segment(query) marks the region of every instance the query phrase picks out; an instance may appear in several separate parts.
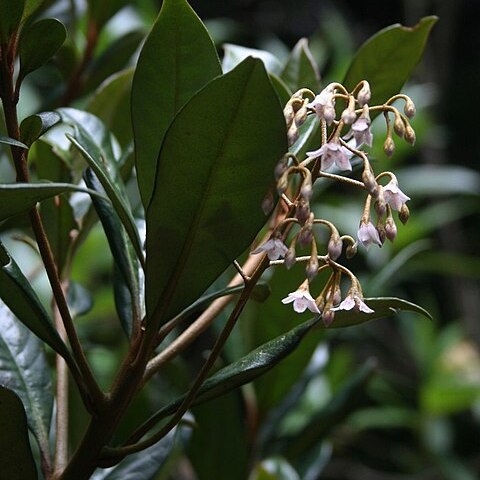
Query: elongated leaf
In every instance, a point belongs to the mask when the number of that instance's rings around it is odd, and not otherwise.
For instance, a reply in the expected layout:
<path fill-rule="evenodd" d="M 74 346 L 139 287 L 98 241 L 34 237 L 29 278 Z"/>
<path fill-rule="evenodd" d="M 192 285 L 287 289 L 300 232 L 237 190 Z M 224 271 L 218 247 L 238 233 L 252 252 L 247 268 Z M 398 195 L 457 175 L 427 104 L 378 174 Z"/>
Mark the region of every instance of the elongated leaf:
<path fill-rule="evenodd" d="M 45 18 L 25 27 L 22 32 L 19 44 L 20 70 L 20 76 L 23 78 L 29 73 L 39 68 L 52 58 L 63 44 L 66 38 L 66 30 L 63 24 L 59 20 L 52 18 Z"/>
<path fill-rule="evenodd" d="M 6 385 L 16 393 L 21 399 L 26 411 L 29 428 L 34 434 L 38 442 L 42 455 L 45 459 L 49 459 L 49 439 L 50 423 L 53 405 L 53 399 L 50 368 L 46 360 L 42 344 L 38 338 L 20 322 L 16 320 L 10 311 L 0 299 L 0 384 Z"/>
<path fill-rule="evenodd" d="M 23 120 L 20 126 L 21 138 L 24 143 L 29 146 L 51 128 L 58 124 L 61 120 L 61 116 L 55 112 L 43 112 L 41 113 L 35 114 L 28 117 Z"/>
<path fill-rule="evenodd" d="M 22 18 L 22 23 L 26 21 L 45 1 L 46 0 L 26 0 Z"/>
<path fill-rule="evenodd" d="M 225 73 L 233 69 L 247 58 L 251 57 L 260 59 L 264 64 L 265 68 L 268 72 L 278 76 L 282 71 L 282 64 L 275 55 L 267 51 L 245 47 L 238 45 L 228 43 L 223 45 L 224 55 L 222 62 L 222 68 Z"/>
<path fill-rule="evenodd" d="M 0 221 L 12 216 L 25 212 L 43 200 L 67 192 L 80 192 L 87 193 L 91 195 L 99 195 L 96 192 L 67 183 L 15 183 L 13 184 L 0 184 Z"/>
<path fill-rule="evenodd" d="M 117 162 L 111 142 L 104 137 L 110 137 L 103 124 L 94 116 L 85 112 L 81 112 L 68 108 L 58 109 L 64 121 L 75 125 L 75 137 L 67 133 L 67 138 L 82 156 L 98 178 L 128 234 L 138 258 L 143 262 L 143 253 L 137 228 L 131 210 L 122 180 L 119 174 Z M 89 129 L 83 127 L 81 118 L 85 118 L 101 130 L 100 141 L 90 134 Z"/>
<path fill-rule="evenodd" d="M 2 453 L 2 462 L 1 473 L 3 478 L 8 479 L 15 479 L 36 480 L 38 477 L 28 437 L 28 433 L 25 412 L 21 401 L 15 393 L 8 389 L 0 385 L 0 450 Z"/>
<path fill-rule="evenodd" d="M 230 263 L 248 247 L 265 221 L 260 205 L 270 185 L 274 166 L 287 149 L 285 125 L 281 108 L 261 61 L 251 58 L 246 60 L 233 71 L 214 80 L 195 96 L 179 114 L 168 131 L 160 154 L 154 194 L 147 210 L 147 247 L 146 294 L 147 316 L 153 313 L 157 305 L 161 304 L 164 320 L 177 314 L 196 299 L 227 268 Z"/>
<path fill-rule="evenodd" d="M 69 358 L 70 354 L 66 346 L 51 323 L 48 315 L 34 291 L 14 260 L 10 256 L 0 241 L 0 297 L 14 315 L 36 335 L 50 346 L 54 350 L 65 358 Z"/>
<path fill-rule="evenodd" d="M 18 28 L 22 19 L 22 17 L 25 5 L 25 0 L 0 0 L 0 44 L 7 44 L 11 36 Z"/>
<path fill-rule="evenodd" d="M 24 143 L 9 137 L 4 136 L 0 136 L 0 143 L 7 145 L 10 145 L 26 149 L 30 148 L 25 144 Z"/>
<path fill-rule="evenodd" d="M 292 91 L 296 91 L 302 88 L 308 88 L 317 94 L 320 89 L 320 75 L 318 66 L 308 46 L 308 39 L 302 38 L 297 43 L 293 49 L 281 74 L 281 78 L 289 87 Z"/>
<path fill-rule="evenodd" d="M 343 82 L 347 89 L 352 89 L 360 81 L 365 79 L 370 82 L 372 91 L 371 105 L 383 104 L 389 98 L 399 92 L 405 82 L 410 76 L 414 68 L 421 59 L 430 32 L 438 18 L 434 16 L 424 17 L 415 27 L 406 27 L 396 24 L 382 30 L 373 36 L 363 44 L 357 52 L 348 70 Z"/>
<path fill-rule="evenodd" d="M 364 300 L 367 305 L 375 311 L 371 314 L 367 314 L 360 312 L 339 310 L 335 312 L 335 320 L 329 328 L 339 328 L 361 324 L 367 321 L 394 316 L 398 311 L 408 311 L 417 313 L 429 319 L 432 319 L 431 315 L 423 308 L 413 303 L 398 298 L 390 297 L 383 297 L 379 298 L 365 298 Z"/>
<path fill-rule="evenodd" d="M 144 206 L 148 206 L 154 187 L 158 156 L 163 138 L 168 127 L 177 113 L 193 95 L 212 79 L 222 73 L 216 49 L 204 25 L 185 0 L 164 0 L 160 13 L 142 49 L 134 76 L 132 91 L 132 120 L 134 132 L 136 164 L 139 188 Z"/>

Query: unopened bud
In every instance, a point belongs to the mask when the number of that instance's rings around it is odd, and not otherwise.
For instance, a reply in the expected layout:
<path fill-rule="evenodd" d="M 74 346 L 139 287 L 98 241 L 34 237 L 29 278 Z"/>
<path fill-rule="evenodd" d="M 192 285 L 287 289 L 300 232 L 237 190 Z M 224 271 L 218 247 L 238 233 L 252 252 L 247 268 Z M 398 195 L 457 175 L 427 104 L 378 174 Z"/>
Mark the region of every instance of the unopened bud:
<path fill-rule="evenodd" d="M 304 225 L 307 220 L 309 219 L 310 215 L 310 208 L 309 203 L 302 198 L 301 198 L 298 203 L 296 207 L 295 216 L 301 225 Z"/>
<path fill-rule="evenodd" d="M 407 142 L 412 145 L 414 145 L 416 140 L 416 135 L 414 130 L 409 124 L 406 128 L 404 137 Z"/>
<path fill-rule="evenodd" d="M 316 255 L 312 255 L 309 260 L 307 264 L 305 272 L 307 277 L 310 282 L 317 276 L 318 272 L 319 265 L 318 260 Z"/>
<path fill-rule="evenodd" d="M 385 229 L 386 238 L 392 242 L 394 241 L 397 235 L 397 228 L 395 223 L 392 217 L 390 216 L 386 218 Z"/>
<path fill-rule="evenodd" d="M 382 245 L 384 244 L 386 238 L 386 234 L 385 227 L 381 224 L 377 223 L 376 228 L 377 231 L 379 235 L 380 240 Z"/>
<path fill-rule="evenodd" d="M 385 140 L 383 148 L 385 153 L 388 157 L 391 157 L 393 154 L 395 150 L 395 145 L 393 140 L 391 136 L 387 136 L 386 140 Z"/>
<path fill-rule="evenodd" d="M 409 98 L 405 101 L 404 110 L 405 115 L 409 118 L 413 118 L 415 116 L 416 112 L 416 108 L 414 102 Z"/>
<path fill-rule="evenodd" d="M 356 119 L 356 115 L 354 110 L 349 108 L 346 108 L 342 113 L 341 118 L 343 122 L 347 125 L 354 123 Z"/>
<path fill-rule="evenodd" d="M 316 304 L 319 310 L 321 311 L 324 309 L 325 305 L 325 300 L 323 296 L 324 295 L 320 295 L 315 301 Z"/>
<path fill-rule="evenodd" d="M 347 259 L 351 259 L 352 258 L 356 255 L 357 251 L 357 243 L 353 243 L 355 244 L 349 244 L 346 249 L 346 255 Z"/>
<path fill-rule="evenodd" d="M 378 217 L 383 218 L 386 213 L 387 209 L 387 208 L 383 193 L 383 188 L 379 188 L 377 199 L 374 204 L 374 207 Z"/>
<path fill-rule="evenodd" d="M 335 287 L 332 300 L 333 301 L 333 305 L 337 305 L 337 304 L 341 303 L 341 290 L 337 284 L 336 289 Z"/>
<path fill-rule="evenodd" d="M 295 114 L 294 120 L 297 127 L 299 127 L 304 123 L 307 118 L 308 111 L 305 103 Z"/>
<path fill-rule="evenodd" d="M 289 146 L 293 145 L 297 140 L 299 136 L 299 132 L 297 126 L 293 122 L 287 132 L 288 144 Z"/>
<path fill-rule="evenodd" d="M 332 323 L 334 319 L 335 315 L 335 312 L 330 309 L 327 309 L 323 311 L 322 315 L 322 319 L 325 326 L 325 327 L 329 327 Z"/>
<path fill-rule="evenodd" d="M 302 185 L 300 192 L 300 194 L 305 201 L 309 202 L 312 197 L 313 193 L 313 189 L 312 186 L 311 181 L 307 180 L 305 180 Z"/>
<path fill-rule="evenodd" d="M 408 206 L 404 203 L 401 207 L 401 208 L 398 215 L 401 222 L 405 225 L 407 222 L 409 218 L 410 213 L 409 212 Z"/>
<path fill-rule="evenodd" d="M 278 181 L 288 168 L 288 161 L 286 157 L 282 157 L 278 162 L 275 167 L 274 172 L 274 177 L 276 181 Z"/>
<path fill-rule="evenodd" d="M 333 260 L 337 260 L 340 256 L 342 252 L 343 243 L 339 235 L 335 233 L 333 234 L 332 234 L 329 240 L 327 250 L 328 248 L 328 253 L 329 257 Z"/>
<path fill-rule="evenodd" d="M 300 231 L 298 235 L 297 239 L 300 245 L 304 247 L 305 246 L 310 245 L 313 240 L 313 233 L 311 227 L 307 226 L 304 226 Z"/>
<path fill-rule="evenodd" d="M 288 171 L 285 171 L 282 176 L 281 176 L 277 182 L 277 186 L 276 184 L 278 194 L 281 195 L 287 190 L 289 177 L 288 176 Z"/>
<path fill-rule="evenodd" d="M 328 125 L 331 125 L 336 116 L 335 108 L 331 105 L 326 105 L 323 110 L 323 117 Z"/>
<path fill-rule="evenodd" d="M 284 264 L 287 269 L 291 269 L 296 262 L 296 258 L 295 245 L 296 244 L 292 243 L 284 257 Z"/>
<path fill-rule="evenodd" d="M 295 116 L 295 112 L 293 108 L 291 102 L 287 103 L 283 110 L 284 117 L 288 128 L 289 128 L 293 121 Z"/>
<path fill-rule="evenodd" d="M 360 106 L 364 106 L 364 105 L 369 103 L 371 98 L 371 92 L 369 83 L 367 81 L 363 81 L 363 86 L 360 90 L 357 96 L 357 100 Z"/>
<path fill-rule="evenodd" d="M 272 189 L 269 189 L 262 202 L 261 207 L 265 215 L 267 215 L 270 213 L 274 206 L 274 198 L 273 194 Z"/>
<path fill-rule="evenodd" d="M 405 133 L 405 125 L 400 115 L 396 114 L 395 117 L 393 127 L 394 125 L 394 130 L 397 135 L 402 138 L 404 137 Z"/>
<path fill-rule="evenodd" d="M 362 180 L 368 192 L 372 197 L 376 198 L 378 194 L 378 184 L 373 173 L 370 168 L 365 168 L 363 171 L 362 176 Z"/>

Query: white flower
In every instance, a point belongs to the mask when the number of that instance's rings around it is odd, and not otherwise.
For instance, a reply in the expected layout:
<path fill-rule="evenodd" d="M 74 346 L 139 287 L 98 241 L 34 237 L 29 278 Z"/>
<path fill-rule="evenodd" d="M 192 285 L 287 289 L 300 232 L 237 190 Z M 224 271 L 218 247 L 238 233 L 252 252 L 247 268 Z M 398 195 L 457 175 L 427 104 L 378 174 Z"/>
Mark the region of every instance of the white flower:
<path fill-rule="evenodd" d="M 395 180 L 391 180 L 387 185 L 383 187 L 384 198 L 385 202 L 389 204 L 391 208 L 397 211 L 401 210 L 403 204 L 405 204 L 411 198 L 406 195 L 399 189 L 398 184 Z"/>
<path fill-rule="evenodd" d="M 254 254 L 259 254 L 263 252 L 267 253 L 269 260 L 277 260 L 282 257 L 287 253 L 288 249 L 280 239 L 276 238 L 272 238 L 270 239 L 251 253 Z"/>
<path fill-rule="evenodd" d="M 331 309 L 332 311 L 336 311 L 343 310 L 348 311 L 354 309 L 354 310 L 366 313 L 374 313 L 374 310 L 367 306 L 359 295 L 354 293 L 350 293 L 338 306 Z"/>
<path fill-rule="evenodd" d="M 345 147 L 334 141 L 326 143 L 321 147 L 315 151 L 307 152 L 307 156 L 310 158 L 316 158 L 321 156 L 321 170 L 326 171 L 334 164 L 341 170 L 347 170 L 351 171 L 352 167 L 349 159 L 353 154 Z"/>
<path fill-rule="evenodd" d="M 370 120 L 364 116 L 360 116 L 352 125 L 351 129 L 344 138 L 347 140 L 353 137 L 355 141 L 355 147 L 357 148 L 364 144 L 370 147 L 372 146 L 373 136 L 370 127 Z"/>
<path fill-rule="evenodd" d="M 383 246 L 378 232 L 374 225 L 370 222 L 361 221 L 357 234 L 358 239 L 360 243 L 368 249 L 372 243 L 376 244 L 379 246 Z"/>
<path fill-rule="evenodd" d="M 299 313 L 303 313 L 307 309 L 314 313 L 321 313 L 317 306 L 314 299 L 311 295 L 308 288 L 308 281 L 302 284 L 295 292 L 289 293 L 287 297 L 281 300 L 283 304 L 293 303 L 293 307 L 295 312 Z"/>
<path fill-rule="evenodd" d="M 334 89 L 329 85 L 316 96 L 313 101 L 308 104 L 307 107 L 312 108 L 316 114 L 319 119 L 323 119 L 330 125 L 335 118 L 335 108 Z"/>

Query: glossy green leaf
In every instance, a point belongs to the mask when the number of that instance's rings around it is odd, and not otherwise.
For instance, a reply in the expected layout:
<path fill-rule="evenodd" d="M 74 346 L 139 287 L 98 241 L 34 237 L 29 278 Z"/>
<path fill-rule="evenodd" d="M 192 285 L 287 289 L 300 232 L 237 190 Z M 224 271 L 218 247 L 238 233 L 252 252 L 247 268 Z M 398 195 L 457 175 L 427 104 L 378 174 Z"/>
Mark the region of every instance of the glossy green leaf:
<path fill-rule="evenodd" d="M 224 53 L 222 64 L 222 68 L 224 72 L 228 72 L 232 70 L 247 58 L 251 57 L 260 59 L 263 63 L 267 72 L 279 76 L 282 71 L 282 65 L 279 59 L 271 53 L 267 51 L 245 47 L 238 45 L 228 43 L 223 45 Z"/>
<path fill-rule="evenodd" d="M 39 68 L 52 58 L 64 43 L 67 34 L 64 26 L 59 20 L 52 18 L 46 18 L 38 21 L 23 28 L 19 44 L 20 72 L 20 77 L 23 78 L 29 73 Z"/>
<path fill-rule="evenodd" d="M 422 57 L 426 42 L 433 26 L 438 18 L 434 16 L 424 17 L 415 27 L 407 27 L 396 24 L 382 30 L 373 36 L 363 44 L 357 52 L 347 72 L 343 82 L 347 89 L 351 90 L 361 80 L 368 80 L 371 86 L 372 96 L 370 103 L 372 105 L 382 104 L 392 96 L 398 93 Z"/>
<path fill-rule="evenodd" d="M 29 442 L 26 417 L 22 403 L 18 396 L 10 390 L 0 385 L 0 450 L 2 453 L 2 459 L 1 474 L 3 478 L 8 479 L 36 480 L 38 477 L 36 468 Z"/>
<path fill-rule="evenodd" d="M 132 91 L 132 120 L 134 132 L 136 164 L 139 188 L 144 206 L 148 206 L 153 191 L 158 157 L 163 138 L 174 117 L 193 95 L 212 79 L 222 73 L 215 46 L 204 25 L 185 0 L 164 0 L 160 13 L 141 51 L 134 77 Z"/>
<path fill-rule="evenodd" d="M 61 121 L 61 118 L 59 114 L 55 112 L 40 112 L 42 113 L 35 114 L 28 117 L 23 120 L 20 126 L 20 137 L 25 144 L 29 146 L 36 140 Z"/>
<path fill-rule="evenodd" d="M 249 58 L 230 73 L 214 80 L 195 96 L 179 114 L 168 131 L 160 153 L 153 197 L 147 211 L 147 247 L 146 294 L 147 316 L 151 316 L 157 306 L 161 304 L 163 321 L 173 317 L 201 295 L 229 264 L 247 248 L 265 221 L 260 205 L 271 183 L 274 166 L 287 149 L 285 126 L 282 110 L 261 61 Z"/>
<path fill-rule="evenodd" d="M 277 94 L 280 104 L 284 107 L 291 97 L 292 93 L 286 84 L 277 75 L 270 73 L 269 76 L 271 82 Z"/>
<path fill-rule="evenodd" d="M 6 250 L 0 241 L 0 297 L 16 317 L 36 335 L 50 346 L 54 350 L 66 359 L 71 355 L 52 324 L 48 315 L 35 292 L 26 278 L 21 271 L 16 263 Z"/>
<path fill-rule="evenodd" d="M 144 33 L 140 31 L 132 31 L 120 37 L 108 46 L 102 54 L 95 58 L 88 70 L 86 74 L 87 79 L 85 83 L 84 91 L 88 92 L 98 87 L 105 79 L 126 67 L 139 46 L 144 37 Z"/>
<path fill-rule="evenodd" d="M 22 18 L 22 22 L 25 22 L 32 14 L 36 12 L 36 10 L 40 8 L 45 1 L 46 0 L 26 0 Z"/>
<path fill-rule="evenodd" d="M 281 78 L 288 86 L 294 92 L 302 88 L 308 88 L 317 94 L 320 89 L 320 75 L 318 66 L 309 48 L 307 38 L 302 38 L 297 43 L 293 49 L 281 74 Z"/>
<path fill-rule="evenodd" d="M 7 44 L 12 34 L 16 32 L 21 22 L 26 0 L 0 0 L 0 44 Z"/>
<path fill-rule="evenodd" d="M 73 124 L 75 128 L 74 136 L 67 133 L 67 137 L 89 166 L 94 171 L 112 204 L 130 239 L 139 259 L 143 260 L 143 252 L 138 232 L 125 191 L 125 187 L 119 174 L 116 156 L 113 151 L 113 144 L 108 140 L 109 134 L 100 120 L 88 113 L 69 108 L 63 108 L 58 110 L 65 122 Z M 90 130 L 95 125 L 97 129 L 97 138 L 90 134 Z M 88 128 L 84 128 L 83 119 L 91 124 Z"/>
<path fill-rule="evenodd" d="M 360 312 L 339 310 L 335 312 L 335 318 L 332 324 L 329 328 L 339 328 L 357 325 L 376 319 L 392 317 L 400 311 L 407 311 L 417 313 L 429 319 L 432 319 L 431 315 L 423 308 L 413 303 L 398 298 L 390 297 L 382 297 L 380 298 L 365 298 L 364 300 L 367 305 L 375 311 L 371 314 L 367 314 Z"/>
<path fill-rule="evenodd" d="M 154 480 L 157 474 L 175 454 L 181 447 L 181 443 L 186 442 L 190 434 L 190 427 L 177 426 L 159 442 L 148 448 L 142 451 L 127 457 L 115 467 L 107 469 L 99 469 L 92 475 L 91 480 Z"/>
<path fill-rule="evenodd" d="M 0 301 L 0 384 L 7 385 L 19 396 L 26 410 L 28 425 L 36 438 L 43 458 L 49 459 L 49 435 L 53 404 L 53 396 L 51 380 L 51 371 L 46 359 L 41 342 L 33 333 L 17 320 L 8 308 Z"/>
<path fill-rule="evenodd" d="M 87 313 L 92 309 L 93 305 L 93 300 L 92 296 L 89 291 L 80 284 L 78 282 L 70 281 L 67 292 L 67 300 L 71 316 L 74 318 L 83 315 Z"/>
<path fill-rule="evenodd" d="M 105 80 L 95 92 L 91 98 L 87 108 L 88 111 L 100 118 L 103 122 L 117 138 L 122 147 L 130 143 L 133 137 L 131 118 L 130 112 L 131 106 L 130 99 L 134 69 L 128 69 L 111 76 Z"/>
<path fill-rule="evenodd" d="M 13 184 L 0 184 L 0 221 L 12 216 L 25 212 L 43 200 L 67 192 L 79 192 L 88 193 L 92 195 L 99 195 L 95 192 L 67 183 L 15 183 Z"/>
<path fill-rule="evenodd" d="M 0 136 L 0 143 L 2 144 L 14 146 L 26 149 L 30 148 L 25 144 L 24 143 L 9 137 L 5 136 Z"/>

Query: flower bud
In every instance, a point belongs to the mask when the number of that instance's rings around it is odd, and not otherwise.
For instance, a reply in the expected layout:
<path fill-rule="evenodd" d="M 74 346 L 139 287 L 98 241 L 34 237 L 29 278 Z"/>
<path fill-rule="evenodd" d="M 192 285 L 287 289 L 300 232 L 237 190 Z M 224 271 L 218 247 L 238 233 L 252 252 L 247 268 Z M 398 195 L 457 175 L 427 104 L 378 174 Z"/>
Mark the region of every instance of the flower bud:
<path fill-rule="evenodd" d="M 328 248 L 328 253 L 329 257 L 333 260 L 337 260 L 340 256 L 342 252 L 343 243 L 339 235 L 335 233 L 333 234 L 332 234 L 329 240 L 327 250 Z"/>
<path fill-rule="evenodd" d="M 365 106 L 363 105 L 368 104 L 371 98 L 371 92 L 369 83 L 367 81 L 363 81 L 363 85 L 359 92 L 358 91 L 357 100 L 360 106 Z"/>
<path fill-rule="evenodd" d="M 379 188 L 376 180 L 374 175 L 370 168 L 366 167 L 363 171 L 362 176 L 362 180 L 368 192 L 373 198 L 377 198 Z"/>
<path fill-rule="evenodd" d="M 288 168 L 288 161 L 286 157 L 282 157 L 278 162 L 275 167 L 274 172 L 274 179 L 278 181 Z"/>
<path fill-rule="evenodd" d="M 356 115 L 354 110 L 349 108 L 346 108 L 342 113 L 341 118 L 343 122 L 347 125 L 354 123 L 356 119 Z"/>
<path fill-rule="evenodd" d="M 349 244 L 346 249 L 346 255 L 347 259 L 351 259 L 352 258 L 356 255 L 357 251 L 357 243 L 353 243 L 355 244 Z"/>
<path fill-rule="evenodd" d="M 395 149 L 395 145 L 393 140 L 391 136 L 387 136 L 386 140 L 385 140 L 383 148 L 385 153 L 388 157 L 391 157 L 393 154 Z"/>
<path fill-rule="evenodd" d="M 414 130 L 409 124 L 406 128 L 404 137 L 407 142 L 411 145 L 415 145 L 414 144 L 416 140 L 416 135 Z"/>
<path fill-rule="evenodd" d="M 284 257 L 284 264 L 288 271 L 289 270 L 290 270 L 296 262 L 296 258 L 295 245 L 293 241 Z"/>
<path fill-rule="evenodd" d="M 335 287 L 332 299 L 333 305 L 336 305 L 340 303 L 341 301 L 342 293 L 341 295 L 341 290 L 337 284 L 336 287 Z"/>
<path fill-rule="evenodd" d="M 332 105 L 328 105 L 324 107 L 323 112 L 323 117 L 328 125 L 331 125 L 336 115 L 335 109 Z"/>
<path fill-rule="evenodd" d="M 297 126 L 293 122 L 287 132 L 288 144 L 289 146 L 293 145 L 297 140 L 299 137 L 299 132 Z"/>
<path fill-rule="evenodd" d="M 334 319 L 335 313 L 335 312 L 330 309 L 327 309 L 323 311 L 322 315 L 322 319 L 325 326 L 325 327 L 329 327 L 332 323 Z"/>
<path fill-rule="evenodd" d="M 398 215 L 400 220 L 403 223 L 401 224 L 406 224 L 409 218 L 409 211 L 408 206 L 404 203 L 401 208 Z"/>
<path fill-rule="evenodd" d="M 313 193 L 312 183 L 311 182 L 310 177 L 307 177 L 303 182 L 300 190 L 300 194 L 303 199 L 307 202 L 309 202 L 312 197 Z"/>
<path fill-rule="evenodd" d="M 385 226 L 385 230 L 386 238 L 392 242 L 394 241 L 397 235 L 397 228 L 395 223 L 392 217 L 388 216 L 386 220 Z"/>
<path fill-rule="evenodd" d="M 297 239 L 300 245 L 304 247 L 310 244 L 313 240 L 313 234 L 312 230 L 310 226 L 305 226 L 299 231 Z"/>
<path fill-rule="evenodd" d="M 263 211 L 266 216 L 270 213 L 274 206 L 274 198 L 273 193 L 271 187 L 263 199 L 261 206 L 262 210 Z"/>
<path fill-rule="evenodd" d="M 394 125 L 394 130 L 397 135 L 402 138 L 404 137 L 405 133 L 405 125 L 400 115 L 396 114 L 395 117 L 393 127 Z"/>
<path fill-rule="evenodd" d="M 309 204 L 305 199 L 301 198 L 298 203 L 296 207 L 295 216 L 301 225 L 304 225 L 307 220 L 309 219 L 310 215 L 310 208 Z"/>
<path fill-rule="evenodd" d="M 385 241 L 386 237 L 386 233 L 385 228 L 382 224 L 377 223 L 376 228 L 377 232 L 378 232 L 381 244 L 383 245 Z"/>
<path fill-rule="evenodd" d="M 324 295 L 320 295 L 315 301 L 318 308 L 321 312 L 324 309 L 325 305 L 325 300 L 323 296 Z"/>
<path fill-rule="evenodd" d="M 288 128 L 292 123 L 293 121 L 295 116 L 295 112 L 290 102 L 288 102 L 284 108 L 283 111 L 284 117 Z"/>
<path fill-rule="evenodd" d="M 295 114 L 294 118 L 295 124 L 298 128 L 299 127 L 304 123 L 307 118 L 308 111 L 305 103 Z"/>
<path fill-rule="evenodd" d="M 414 102 L 409 98 L 407 98 L 407 99 L 404 106 L 404 111 L 405 115 L 409 118 L 413 118 L 415 116 L 416 112 L 416 108 Z"/>
<path fill-rule="evenodd" d="M 385 215 L 387 210 L 387 205 L 385 201 L 384 196 L 383 187 L 378 189 L 378 194 L 377 199 L 374 204 L 374 207 L 378 217 L 382 219 Z"/>
<path fill-rule="evenodd" d="M 306 275 L 308 279 L 310 282 L 317 276 L 318 272 L 319 265 L 318 260 L 316 255 L 312 255 L 309 260 L 306 267 Z"/>
<path fill-rule="evenodd" d="M 281 195 L 287 190 L 289 177 L 288 176 L 288 170 L 282 174 L 282 175 L 277 182 L 277 186 L 276 184 L 278 194 Z"/>

